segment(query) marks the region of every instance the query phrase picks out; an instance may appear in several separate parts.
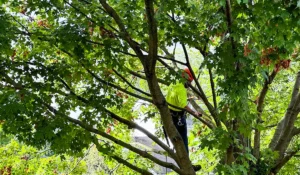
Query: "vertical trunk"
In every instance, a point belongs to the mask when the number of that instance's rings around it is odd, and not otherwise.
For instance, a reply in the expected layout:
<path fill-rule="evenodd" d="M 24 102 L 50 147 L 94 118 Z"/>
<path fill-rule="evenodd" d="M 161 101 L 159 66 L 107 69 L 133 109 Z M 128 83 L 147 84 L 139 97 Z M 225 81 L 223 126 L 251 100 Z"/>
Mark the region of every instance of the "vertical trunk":
<path fill-rule="evenodd" d="M 253 153 L 254 157 L 258 160 L 260 156 L 260 136 L 261 134 L 259 130 L 257 129 L 255 129 L 254 144 L 254 148 Z"/>
<path fill-rule="evenodd" d="M 143 67 L 145 71 L 146 76 L 149 89 L 154 103 L 158 109 L 160 113 L 161 118 L 166 131 L 169 137 L 175 148 L 177 157 L 178 157 L 179 163 L 180 168 L 188 175 L 195 175 L 195 171 L 194 171 L 187 152 L 182 139 L 175 126 L 172 121 L 171 115 L 166 101 L 160 89 L 156 75 L 155 68 L 156 62 L 158 58 L 157 51 L 158 46 L 157 27 L 156 21 L 154 17 L 154 13 L 153 0 L 145 0 L 145 7 L 147 18 L 148 27 L 149 33 L 149 55 L 143 58 L 142 61 Z"/>
<path fill-rule="evenodd" d="M 227 148 L 226 155 L 225 163 L 229 165 L 231 164 L 235 161 L 234 154 L 234 149 L 233 145 L 231 145 Z"/>
<path fill-rule="evenodd" d="M 274 140 L 274 143 L 277 139 L 278 140 L 276 145 L 274 148 L 275 151 L 279 151 L 280 159 L 279 157 L 278 162 L 283 156 L 290 142 L 292 135 L 291 135 L 293 130 L 295 121 L 299 112 L 300 97 L 298 91 L 299 93 L 300 79 L 300 72 L 298 72 L 292 95 L 291 101 L 288 108 L 284 118 L 283 120 L 283 124 L 279 124 L 276 130 L 281 131 L 281 133 L 278 137 L 278 133 L 275 132 L 276 135 L 273 136 L 272 141 Z"/>
<path fill-rule="evenodd" d="M 284 124 L 285 120 L 284 117 L 278 124 L 272 139 L 269 145 L 269 148 L 272 150 L 274 150 L 277 143 L 282 132 L 284 128 Z"/>
<path fill-rule="evenodd" d="M 152 96 L 153 98 L 153 102 L 157 107 L 160 113 L 163 124 L 169 137 L 175 148 L 177 157 L 178 157 L 179 163 L 180 168 L 184 170 L 186 174 L 191 175 L 195 174 L 187 152 L 184 145 L 183 141 L 175 126 L 172 121 L 171 115 L 169 111 L 167 103 L 159 87 L 155 73 L 150 75 L 147 71 L 146 74 L 149 88 Z M 146 67 L 145 70 L 147 70 Z"/>

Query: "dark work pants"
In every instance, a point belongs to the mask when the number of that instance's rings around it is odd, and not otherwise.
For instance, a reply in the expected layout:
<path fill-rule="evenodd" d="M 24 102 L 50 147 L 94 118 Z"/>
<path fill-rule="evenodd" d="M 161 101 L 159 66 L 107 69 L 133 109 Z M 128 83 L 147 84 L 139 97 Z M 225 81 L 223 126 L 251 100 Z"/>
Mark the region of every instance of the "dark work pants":
<path fill-rule="evenodd" d="M 182 138 L 188 154 L 189 154 L 188 143 L 187 129 L 186 118 L 185 113 L 183 111 L 179 112 L 174 111 L 170 110 L 172 116 L 173 122 L 175 126 L 180 134 Z M 178 121 L 181 120 L 181 123 Z"/>

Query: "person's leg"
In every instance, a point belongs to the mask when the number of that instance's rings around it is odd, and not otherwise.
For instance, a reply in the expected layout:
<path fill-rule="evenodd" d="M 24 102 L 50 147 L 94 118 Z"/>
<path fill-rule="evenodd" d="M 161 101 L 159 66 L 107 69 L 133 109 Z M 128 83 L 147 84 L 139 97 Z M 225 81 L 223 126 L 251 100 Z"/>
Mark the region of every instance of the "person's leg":
<path fill-rule="evenodd" d="M 178 117 L 171 117 L 173 118 L 173 122 L 177 130 L 181 136 L 182 138 L 187 151 L 187 153 L 189 153 L 188 146 L 187 128 L 186 121 L 185 117 L 181 117 L 181 121 L 182 125 L 179 125 L 178 122 L 179 122 Z"/>
<path fill-rule="evenodd" d="M 182 117 L 182 120 L 185 120 L 181 122 L 185 124 L 184 125 L 179 127 L 178 130 L 182 138 L 186 148 L 188 154 L 189 154 L 188 143 L 187 128 L 186 120 L 185 117 Z"/>
<path fill-rule="evenodd" d="M 183 118 L 182 116 L 183 120 L 181 118 L 181 121 L 184 125 L 183 126 L 179 126 L 178 123 L 178 117 L 172 117 L 173 121 L 174 124 L 181 136 L 185 145 L 188 155 L 189 155 L 188 142 L 187 131 L 187 127 L 185 115 Z M 201 170 L 201 165 L 193 165 L 194 170 L 197 171 Z"/>

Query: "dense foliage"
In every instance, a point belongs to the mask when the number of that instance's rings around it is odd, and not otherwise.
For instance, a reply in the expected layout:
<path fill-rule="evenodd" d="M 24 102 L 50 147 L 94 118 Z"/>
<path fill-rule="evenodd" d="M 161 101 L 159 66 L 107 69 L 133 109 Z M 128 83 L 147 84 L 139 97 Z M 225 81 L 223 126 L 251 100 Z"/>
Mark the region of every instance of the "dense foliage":
<path fill-rule="evenodd" d="M 299 88 L 300 84 L 299 59 L 300 19 L 299 2 L 295 0 L 242 0 L 165 1 L 107 0 L 2 0 L 0 11 L 0 119 L 3 124 L 3 132 L 15 135 L 20 142 L 42 148 L 47 144 L 56 154 L 67 153 L 73 155 L 82 155 L 82 151 L 94 143 L 100 154 L 107 158 L 108 166 L 117 162 L 124 165 L 124 172 L 129 173 L 134 171 L 144 174 L 151 174 L 156 165 L 168 168 L 179 174 L 195 174 L 191 164 L 203 164 L 203 169 L 199 173 L 216 172 L 222 174 L 277 174 L 282 169 L 282 175 L 299 164 L 297 153 L 300 147 L 298 136 L 300 132 L 298 116 L 300 109 Z M 191 156 L 187 155 L 182 140 L 173 124 L 164 95 L 169 84 L 182 80 L 180 70 L 183 66 L 190 68 L 196 81 L 191 87 L 190 95 L 196 97 L 190 101 L 194 108 L 205 115 L 199 119 L 196 115 L 190 136 Z M 143 146 L 131 143 L 132 129 L 137 129 L 145 134 L 165 151 L 157 153 L 173 158 L 177 165 L 160 160 L 147 151 Z M 153 135 L 135 121 L 153 120 L 158 130 Z M 163 125 L 174 149 L 169 148 L 163 141 L 161 125 Z"/>
<path fill-rule="evenodd" d="M 0 129 L 0 134 L 1 138 L 0 143 L 0 174 L 4 175 L 19 174 L 35 175 L 36 174 L 47 174 L 51 175 L 60 174 L 82 174 L 86 172 L 86 166 L 84 161 L 80 161 L 80 159 L 76 159 L 69 157 L 53 155 L 53 153 L 48 149 L 38 150 L 32 147 L 21 144 L 17 141 L 11 136 L 5 136 Z"/>

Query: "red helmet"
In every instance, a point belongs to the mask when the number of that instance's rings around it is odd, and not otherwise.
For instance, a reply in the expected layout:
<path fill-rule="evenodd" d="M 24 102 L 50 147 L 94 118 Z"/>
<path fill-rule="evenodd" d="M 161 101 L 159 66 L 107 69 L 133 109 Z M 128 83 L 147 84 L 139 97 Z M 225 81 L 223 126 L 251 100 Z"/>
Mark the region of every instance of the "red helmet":
<path fill-rule="evenodd" d="M 187 79 L 187 80 L 191 82 L 191 81 L 195 80 L 194 79 L 191 72 L 188 67 L 186 67 L 182 70 L 184 70 L 182 74 L 183 77 Z"/>

